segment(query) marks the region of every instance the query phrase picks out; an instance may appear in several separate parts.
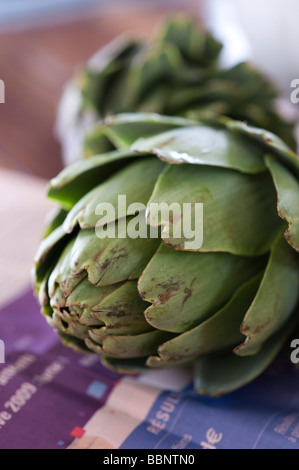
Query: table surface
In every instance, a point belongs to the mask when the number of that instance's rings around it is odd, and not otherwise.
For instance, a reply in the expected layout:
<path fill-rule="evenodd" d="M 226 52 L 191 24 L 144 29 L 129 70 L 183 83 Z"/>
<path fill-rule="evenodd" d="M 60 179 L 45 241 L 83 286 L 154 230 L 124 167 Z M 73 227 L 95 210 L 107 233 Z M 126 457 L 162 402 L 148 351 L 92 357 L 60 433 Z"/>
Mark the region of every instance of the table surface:
<path fill-rule="evenodd" d="M 55 20 L 47 25 L 42 25 L 12 32 L 5 32 L 0 35 L 0 77 L 5 83 L 5 104 L 0 104 L 0 167 L 7 168 L 36 175 L 47 179 L 55 176 L 62 166 L 59 146 L 54 136 L 53 130 L 58 102 L 65 82 L 72 76 L 75 66 L 86 61 L 90 55 L 117 35 L 126 31 L 135 31 L 147 36 L 161 17 L 177 8 L 176 2 L 166 7 L 164 2 L 160 6 L 155 2 L 144 7 L 128 2 L 110 6 L 107 1 L 107 6 L 98 6 L 83 18 L 71 19 L 67 16 Z M 188 0 L 184 1 L 184 11 L 198 12 L 198 2 Z"/>

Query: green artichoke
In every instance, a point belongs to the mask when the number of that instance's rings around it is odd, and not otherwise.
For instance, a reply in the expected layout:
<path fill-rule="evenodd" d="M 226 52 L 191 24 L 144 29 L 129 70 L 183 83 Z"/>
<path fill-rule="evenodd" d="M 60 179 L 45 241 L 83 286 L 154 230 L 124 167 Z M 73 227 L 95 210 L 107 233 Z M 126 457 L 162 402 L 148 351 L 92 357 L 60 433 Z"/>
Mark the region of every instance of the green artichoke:
<path fill-rule="evenodd" d="M 275 99 L 278 94 L 273 84 L 249 63 L 241 63 L 231 68 L 224 69 L 220 66 L 219 57 L 222 45 L 191 18 L 178 15 L 166 22 L 150 42 L 122 37 L 117 39 L 96 54 L 85 67 L 78 71 L 75 77 L 67 87 L 63 97 L 58 115 L 57 131 L 63 146 L 66 163 L 82 158 L 82 147 L 85 135 L 97 120 L 113 114 L 127 112 L 152 112 L 169 115 L 182 116 L 193 119 L 211 119 L 219 115 L 225 115 L 274 132 L 294 149 L 293 125 L 283 120 L 276 111 Z"/>
<path fill-rule="evenodd" d="M 42 310 L 48 321 L 58 332 L 64 343 L 80 351 L 98 354 L 105 365 L 119 371 L 135 371 L 154 368 L 164 368 L 188 364 L 194 365 L 194 385 L 199 393 L 213 396 L 227 393 L 240 387 L 257 377 L 273 360 L 298 325 L 299 265 L 299 159 L 279 138 L 269 132 L 229 119 L 221 119 L 217 125 L 211 126 L 183 118 L 162 116 L 155 114 L 121 114 L 105 120 L 90 137 L 91 147 L 99 153 L 65 168 L 49 185 L 49 197 L 59 202 L 60 210 L 49 226 L 36 257 L 35 274 L 35 287 Z M 194 234 L 200 230 L 200 220 L 195 213 L 199 203 L 203 209 L 203 239 L 201 244 L 193 244 L 190 235 L 177 229 L 189 219 Z M 189 206 L 189 212 L 171 212 L 169 217 L 150 217 L 155 204 Z M 127 205 L 124 213 L 118 206 L 119 195 L 126 196 Z M 109 203 L 114 210 L 103 214 L 102 208 Z"/>

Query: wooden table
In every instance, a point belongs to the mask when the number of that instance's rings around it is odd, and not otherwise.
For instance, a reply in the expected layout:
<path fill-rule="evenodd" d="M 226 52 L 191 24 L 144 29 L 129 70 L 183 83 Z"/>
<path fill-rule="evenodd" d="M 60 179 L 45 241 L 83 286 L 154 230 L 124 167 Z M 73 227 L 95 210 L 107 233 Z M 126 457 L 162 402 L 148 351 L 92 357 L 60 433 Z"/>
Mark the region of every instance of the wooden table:
<path fill-rule="evenodd" d="M 0 38 L 0 77 L 5 83 L 5 104 L 0 104 L 0 166 L 48 178 L 53 177 L 62 167 L 59 144 L 55 141 L 53 133 L 56 111 L 63 85 L 72 75 L 75 65 L 84 62 L 97 49 L 109 41 L 116 35 L 125 31 L 138 31 L 145 35 L 149 34 L 159 19 L 166 13 L 177 8 L 176 2 L 166 8 L 164 3 L 159 7 L 155 1 L 150 5 L 145 2 L 146 8 L 136 7 L 136 3 L 122 2 L 113 6 L 98 6 L 83 18 L 62 17 L 50 24 L 15 32 L 1 33 Z M 184 0 L 184 11 L 194 12 L 198 10 L 198 1 Z"/>

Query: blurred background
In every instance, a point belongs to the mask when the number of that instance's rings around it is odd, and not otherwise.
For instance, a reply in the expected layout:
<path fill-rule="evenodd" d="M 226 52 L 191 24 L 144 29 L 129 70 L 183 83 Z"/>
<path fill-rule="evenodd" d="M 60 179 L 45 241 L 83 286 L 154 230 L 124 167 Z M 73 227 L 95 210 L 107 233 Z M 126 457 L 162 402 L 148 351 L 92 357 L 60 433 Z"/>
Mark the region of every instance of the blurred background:
<path fill-rule="evenodd" d="M 165 15 L 179 11 L 187 12 L 203 20 L 220 40 L 226 44 L 222 56 L 224 65 L 231 65 L 241 60 L 253 59 L 271 78 L 276 80 L 288 101 L 291 80 L 299 77 L 299 71 L 296 45 L 299 44 L 297 21 L 299 10 L 299 0 L 252 0 L 248 2 L 240 0 L 113 0 L 27 0 L 0 0 L 0 77 L 5 83 L 6 104 L 0 105 L 0 167 L 32 174 L 48 179 L 56 174 L 62 167 L 59 147 L 53 133 L 56 111 L 64 84 L 73 74 L 75 67 L 83 63 L 98 49 L 121 33 L 130 31 L 145 36 L 149 35 L 159 20 Z"/>
<path fill-rule="evenodd" d="M 59 147 L 53 135 L 53 131 L 57 107 L 65 82 L 71 78 L 75 67 L 83 63 L 99 48 L 121 33 L 127 31 L 134 31 L 144 36 L 149 35 L 159 19 L 168 13 L 180 10 L 199 15 L 199 2 L 191 0 L 178 1 L 174 0 L 147 1 L 143 0 L 42 0 L 0 0 L 0 77 L 5 83 L 5 93 L 6 103 L 0 105 L 0 167 L 33 174 L 48 179 L 56 174 L 62 167 Z"/>

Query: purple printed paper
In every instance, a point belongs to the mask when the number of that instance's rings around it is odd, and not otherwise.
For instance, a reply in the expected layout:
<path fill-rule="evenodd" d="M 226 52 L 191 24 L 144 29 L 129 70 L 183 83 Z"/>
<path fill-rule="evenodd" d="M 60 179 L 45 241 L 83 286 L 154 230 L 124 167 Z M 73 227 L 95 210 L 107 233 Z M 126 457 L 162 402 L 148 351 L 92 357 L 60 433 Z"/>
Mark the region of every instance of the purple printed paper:
<path fill-rule="evenodd" d="M 17 300 L 0 311 L 0 337 L 5 346 L 5 363 L 0 365 L 0 448 L 73 448 L 174 449 L 261 448 L 299 448 L 299 371 L 293 367 L 287 355 L 281 355 L 264 374 L 252 383 L 236 392 L 218 399 L 200 397 L 194 393 L 189 372 L 184 370 L 156 371 L 136 377 L 119 376 L 101 366 L 96 356 L 81 355 L 62 345 L 56 335 L 39 312 L 39 307 L 32 293 L 28 291 Z"/>

